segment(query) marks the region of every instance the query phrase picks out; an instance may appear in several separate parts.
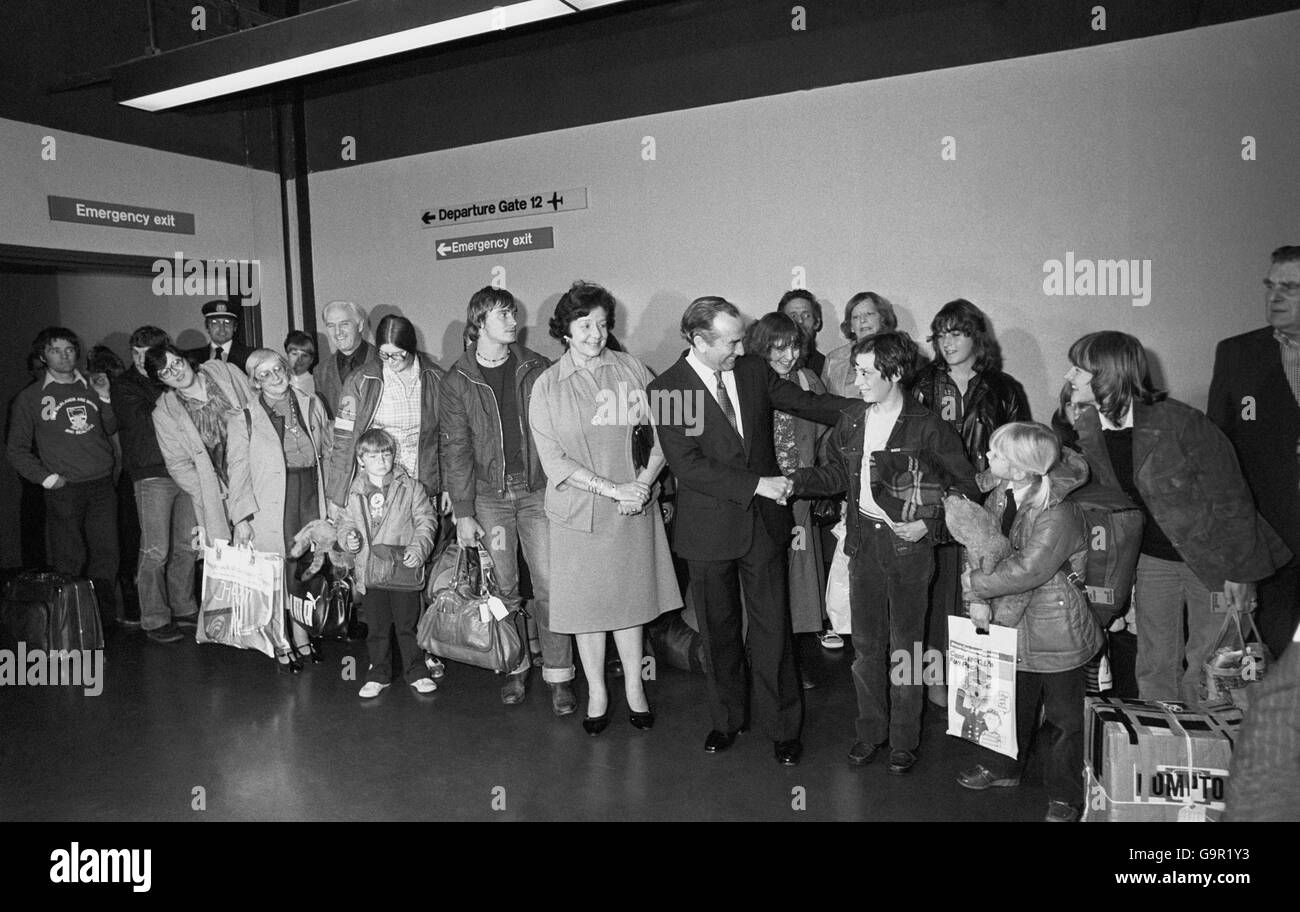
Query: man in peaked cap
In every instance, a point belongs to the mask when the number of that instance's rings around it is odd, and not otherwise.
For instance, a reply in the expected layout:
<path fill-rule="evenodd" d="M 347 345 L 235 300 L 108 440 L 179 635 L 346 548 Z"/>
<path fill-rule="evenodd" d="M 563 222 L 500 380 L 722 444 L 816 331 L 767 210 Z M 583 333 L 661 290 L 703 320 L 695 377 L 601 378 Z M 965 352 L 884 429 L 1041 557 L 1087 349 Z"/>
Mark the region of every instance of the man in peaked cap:
<path fill-rule="evenodd" d="M 253 350 L 234 340 L 241 315 L 240 304 L 218 299 L 209 301 L 202 308 L 206 330 L 210 339 L 209 344 L 187 351 L 188 356 L 198 365 L 214 358 L 228 362 L 242 370 L 246 370 L 246 360 Z"/>

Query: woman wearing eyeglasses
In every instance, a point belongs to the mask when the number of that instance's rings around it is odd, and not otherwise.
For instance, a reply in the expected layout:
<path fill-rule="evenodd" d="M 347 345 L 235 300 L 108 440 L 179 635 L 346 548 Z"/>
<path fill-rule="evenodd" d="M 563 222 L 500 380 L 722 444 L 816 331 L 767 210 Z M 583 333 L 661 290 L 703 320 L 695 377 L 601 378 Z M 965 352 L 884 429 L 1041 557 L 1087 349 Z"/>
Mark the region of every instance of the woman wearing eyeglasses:
<path fill-rule="evenodd" d="M 348 492 L 356 471 L 355 442 L 366 431 L 375 427 L 387 431 L 397 444 L 397 463 L 424 486 L 432 502 L 438 503 L 442 485 L 439 461 L 439 432 L 438 397 L 444 371 L 430 359 L 417 351 L 416 334 L 412 323 L 404 317 L 390 314 L 380 321 L 374 335 L 379 360 L 356 369 L 344 386 L 333 428 L 333 441 L 326 481 L 326 491 L 331 513 L 345 508 Z M 442 513 L 449 513 L 449 501 L 442 497 Z"/>
<path fill-rule="evenodd" d="M 250 544 L 255 550 L 286 556 L 284 572 L 288 593 L 301 597 L 307 593 L 299 575 L 310 561 L 309 554 L 296 562 L 286 559 L 295 534 L 308 523 L 325 515 L 323 458 L 330 451 L 331 431 L 321 400 L 291 386 L 289 365 L 284 355 L 264 347 L 249 354 L 246 364 L 257 399 L 227 418 L 229 482 L 228 512 L 234 521 L 234 541 L 236 545 Z M 318 643 L 311 641 L 306 630 L 286 618 L 293 646 L 288 666 L 295 674 L 303 668 L 298 656 L 309 651 L 314 662 L 322 661 Z"/>
<path fill-rule="evenodd" d="M 956 429 L 963 442 L 965 454 L 978 473 L 988 470 L 987 454 L 992 433 L 1005 423 L 1032 420 L 1024 389 L 1013 377 L 1001 371 L 1001 356 L 985 315 L 975 304 L 959 298 L 944 305 L 932 320 L 930 341 L 934 350 L 933 360 L 919 371 L 911 389 L 914 397 Z M 935 547 L 936 570 L 931 589 L 927 642 L 928 646 L 947 651 L 947 616 L 960 613 L 962 547 L 952 542 Z M 947 705 L 944 685 L 931 685 L 929 699 L 938 705 Z"/>
<path fill-rule="evenodd" d="M 253 396 L 247 376 L 238 368 L 220 360 L 209 360 L 196 369 L 180 349 L 169 342 L 149 349 L 144 358 L 146 374 L 169 389 L 158 400 L 153 413 L 155 432 L 168 472 L 176 483 L 192 499 L 197 525 L 202 531 L 206 543 L 232 539 L 232 525 L 227 513 L 227 419 L 231 413 L 245 407 Z"/>

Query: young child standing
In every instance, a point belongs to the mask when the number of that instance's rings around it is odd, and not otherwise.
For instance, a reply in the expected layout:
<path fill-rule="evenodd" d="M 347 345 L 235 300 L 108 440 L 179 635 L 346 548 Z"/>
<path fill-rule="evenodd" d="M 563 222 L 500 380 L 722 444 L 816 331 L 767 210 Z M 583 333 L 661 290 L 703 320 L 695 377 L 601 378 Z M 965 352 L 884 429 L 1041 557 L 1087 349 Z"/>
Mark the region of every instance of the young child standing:
<path fill-rule="evenodd" d="M 1045 707 L 1045 718 L 1055 729 L 1048 751 L 1045 778 L 1049 799 L 1047 822 L 1077 821 L 1083 803 L 1083 762 L 1085 666 L 1102 647 L 1102 635 L 1081 592 L 1066 577 L 1071 570 L 1082 572 L 1086 561 L 1087 529 L 1082 509 L 1064 498 L 1088 479 L 1088 467 L 1083 457 L 1071 450 L 1062 451 L 1056 435 L 1046 426 L 1032 421 L 1001 425 L 990 438 L 989 470 L 980 478 L 996 485 L 984 505 L 1001 523 L 1014 551 L 989 573 L 967 569 L 962 575 L 962 584 L 976 629 L 988 628 L 991 610 L 986 601 L 999 596 L 1030 593 L 1029 601 L 998 605 L 992 622 L 1017 629 L 1016 710 L 1018 757 L 1012 762 L 1003 757 L 961 772 L 957 778 L 960 785 L 973 790 L 1019 786 L 1041 700 Z"/>
<path fill-rule="evenodd" d="M 395 464 L 396 442 L 387 432 L 371 428 L 357 441 L 356 456 L 360 468 L 349 489 L 346 508 L 339 521 L 338 537 L 347 551 L 355 555 L 355 591 L 367 594 L 365 603 L 369 628 L 367 645 L 370 667 L 359 695 L 366 699 L 377 697 L 389 684 L 396 664 L 391 653 L 390 629 L 395 627 L 405 679 L 421 694 L 436 691 L 436 683 L 426 675 L 423 653 L 416 640 L 424 578 L 423 566 L 433 547 L 435 513 L 423 486 Z"/>

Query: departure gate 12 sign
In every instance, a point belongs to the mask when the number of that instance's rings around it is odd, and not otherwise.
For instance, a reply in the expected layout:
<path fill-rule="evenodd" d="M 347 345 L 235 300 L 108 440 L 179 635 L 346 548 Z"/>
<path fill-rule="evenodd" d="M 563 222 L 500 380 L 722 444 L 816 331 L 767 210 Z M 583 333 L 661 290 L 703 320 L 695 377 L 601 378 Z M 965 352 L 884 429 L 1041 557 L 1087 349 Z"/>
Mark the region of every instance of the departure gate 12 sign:
<path fill-rule="evenodd" d="M 522 251 L 554 248 L 553 227 L 543 227 L 504 232 L 437 240 L 435 248 L 435 259 L 442 260 L 468 257 L 498 255 Z"/>
<path fill-rule="evenodd" d="M 522 194 L 513 194 L 490 200 L 436 206 L 422 210 L 420 221 L 425 228 L 447 227 L 451 225 L 557 212 L 587 209 L 587 188 L 564 189 Z"/>
<path fill-rule="evenodd" d="M 195 234 L 195 215 L 191 213 L 96 201 L 51 195 L 47 195 L 50 220 L 132 229 L 191 235 Z"/>

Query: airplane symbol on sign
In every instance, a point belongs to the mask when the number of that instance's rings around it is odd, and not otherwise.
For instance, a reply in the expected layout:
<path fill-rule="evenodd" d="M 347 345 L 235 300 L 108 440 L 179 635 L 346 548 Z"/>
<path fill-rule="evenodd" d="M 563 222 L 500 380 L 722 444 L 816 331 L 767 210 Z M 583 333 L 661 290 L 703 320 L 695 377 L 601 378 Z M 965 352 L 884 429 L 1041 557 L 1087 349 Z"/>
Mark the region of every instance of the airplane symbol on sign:
<path fill-rule="evenodd" d="M 552 198 L 548 201 L 552 206 L 554 211 L 558 211 L 559 206 L 564 203 L 564 198 L 558 195 L 558 192 L 553 192 Z"/>

